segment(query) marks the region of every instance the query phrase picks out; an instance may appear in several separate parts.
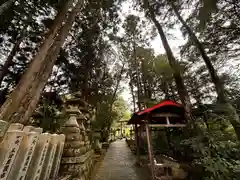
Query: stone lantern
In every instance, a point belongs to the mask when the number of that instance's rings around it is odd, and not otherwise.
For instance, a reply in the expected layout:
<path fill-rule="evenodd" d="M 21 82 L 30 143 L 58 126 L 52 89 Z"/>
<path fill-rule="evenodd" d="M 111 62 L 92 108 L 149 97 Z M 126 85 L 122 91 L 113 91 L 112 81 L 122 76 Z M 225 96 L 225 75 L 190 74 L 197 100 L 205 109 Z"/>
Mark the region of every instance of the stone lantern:
<path fill-rule="evenodd" d="M 67 110 L 66 111 L 69 116 L 69 119 L 61 129 L 62 133 L 64 133 L 66 137 L 66 140 L 63 153 L 63 159 L 62 157 L 60 172 L 64 175 L 70 174 L 74 178 L 77 180 L 83 180 L 88 179 L 89 173 L 92 167 L 92 159 L 91 159 L 93 152 L 89 147 L 89 143 L 85 141 L 88 139 L 86 133 L 83 121 L 87 119 L 85 117 L 83 114 L 79 109 L 79 104 L 81 104 L 82 99 L 78 98 L 71 98 L 66 101 Z"/>

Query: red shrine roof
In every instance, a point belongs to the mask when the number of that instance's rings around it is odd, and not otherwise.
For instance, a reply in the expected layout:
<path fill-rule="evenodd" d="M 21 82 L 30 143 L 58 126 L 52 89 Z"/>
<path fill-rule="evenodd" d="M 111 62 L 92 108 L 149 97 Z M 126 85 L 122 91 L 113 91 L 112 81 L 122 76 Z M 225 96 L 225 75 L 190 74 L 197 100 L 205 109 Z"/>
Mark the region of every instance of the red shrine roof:
<path fill-rule="evenodd" d="M 164 117 L 165 114 L 171 115 L 175 117 L 170 117 L 170 120 L 175 122 L 178 123 L 184 121 L 184 109 L 182 105 L 174 101 L 170 100 L 164 100 L 159 103 L 149 108 L 147 108 L 141 111 L 135 112 L 132 116 L 128 123 L 129 124 L 139 124 L 143 123 L 143 119 L 144 120 L 150 119 L 152 121 L 149 123 L 163 123 L 162 119 L 165 122 L 166 117 Z M 163 116 L 162 116 L 157 117 L 153 115 L 159 115 L 162 114 Z"/>
<path fill-rule="evenodd" d="M 141 111 L 137 112 L 137 115 L 141 115 L 151 112 L 156 109 L 166 106 L 172 106 L 180 108 L 182 108 L 182 105 L 178 103 L 171 100 L 165 100 L 161 102 L 160 103 L 153 106 L 149 108 L 147 108 Z"/>

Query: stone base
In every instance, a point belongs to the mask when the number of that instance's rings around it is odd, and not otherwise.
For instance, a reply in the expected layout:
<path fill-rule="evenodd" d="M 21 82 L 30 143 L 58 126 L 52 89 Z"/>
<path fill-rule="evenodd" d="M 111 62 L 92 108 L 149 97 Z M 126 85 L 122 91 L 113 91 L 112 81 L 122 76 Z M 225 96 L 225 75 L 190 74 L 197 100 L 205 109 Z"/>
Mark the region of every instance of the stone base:
<path fill-rule="evenodd" d="M 63 157 L 61 163 L 60 172 L 67 172 L 68 174 L 70 173 L 74 178 L 86 180 L 90 175 L 91 169 L 93 168 L 93 164 L 92 160 L 94 152 L 92 150 L 80 156 L 74 157 Z"/>

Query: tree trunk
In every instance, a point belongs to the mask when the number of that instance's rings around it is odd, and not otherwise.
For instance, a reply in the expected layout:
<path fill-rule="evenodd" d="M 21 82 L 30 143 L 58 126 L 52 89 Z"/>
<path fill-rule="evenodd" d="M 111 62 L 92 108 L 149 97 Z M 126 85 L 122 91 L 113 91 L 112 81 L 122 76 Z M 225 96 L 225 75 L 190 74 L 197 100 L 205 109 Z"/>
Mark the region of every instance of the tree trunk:
<path fill-rule="evenodd" d="M 3 15 L 4 12 L 11 7 L 11 5 L 16 1 L 14 0 L 9 0 L 7 1 L 0 6 L 0 16 Z"/>
<path fill-rule="evenodd" d="M 141 109 L 142 111 L 142 88 L 141 84 L 139 71 L 138 68 L 139 67 L 138 64 L 137 60 L 136 47 L 135 39 L 134 37 L 133 46 L 133 53 L 134 63 L 136 72 L 136 76 L 137 92 L 137 104 L 139 112 Z M 135 35 L 134 36 L 135 38 Z"/>
<path fill-rule="evenodd" d="M 78 3 L 70 14 L 64 26 L 61 27 L 59 34 L 50 48 L 41 64 L 39 64 L 38 71 L 35 71 L 34 80 L 28 88 L 24 92 L 20 92 L 23 97 L 20 100 L 20 102 L 16 102 L 14 98 L 19 93 L 17 87 L 13 92 L 1 109 L 0 117 L 5 120 L 12 122 L 19 122 L 25 124 L 27 123 L 32 113 L 35 109 L 43 89 L 47 80 L 50 75 L 60 50 L 60 49 L 64 42 L 66 37 L 67 37 L 68 33 L 71 28 L 77 14 L 82 4 L 81 0 Z M 31 75 L 29 69 L 26 76 L 22 78 L 18 85 L 20 88 L 26 84 L 24 78 L 25 78 Z M 34 66 L 28 67 L 30 68 Z M 13 103 L 18 103 L 16 104 Z"/>
<path fill-rule="evenodd" d="M 190 37 L 193 41 L 206 65 L 210 75 L 213 83 L 214 83 L 216 91 L 218 96 L 219 102 L 223 104 L 225 106 L 222 108 L 226 108 L 229 119 L 235 130 L 237 136 L 240 141 L 240 120 L 236 110 L 230 102 L 225 92 L 225 90 L 224 86 L 219 77 L 215 69 L 203 46 L 195 34 L 192 30 L 184 20 L 181 16 L 177 8 L 171 0 L 167 2 L 169 2 L 176 15 L 183 26 L 187 31 Z"/>
<path fill-rule="evenodd" d="M 89 59 L 86 63 L 86 65 L 85 69 L 83 73 L 84 78 L 83 80 L 83 84 L 81 90 L 82 88 L 82 96 L 85 101 L 87 101 L 89 94 L 89 89 L 88 91 L 89 87 L 89 84 L 88 86 L 89 80 L 89 73 L 91 68 L 89 66 L 89 61 L 90 63 Z"/>
<path fill-rule="evenodd" d="M 63 7 L 57 15 L 54 21 L 52 26 L 49 31 L 46 37 L 37 54 L 32 61 L 29 66 L 27 70 L 24 74 L 20 81 L 13 92 L 12 92 L 10 96 L 3 105 L 0 110 L 0 118 L 5 120 L 8 121 L 13 121 L 12 117 L 17 111 L 18 113 L 22 101 L 25 96 L 28 96 L 30 87 L 33 85 L 36 80 L 38 74 L 46 56 L 48 51 L 51 46 L 58 31 L 61 26 L 64 19 L 68 11 L 69 7 L 73 6 L 71 5 L 73 1 L 74 0 L 69 0 Z"/>
<path fill-rule="evenodd" d="M 162 83 L 163 88 L 162 89 L 164 93 L 165 97 L 165 99 L 170 99 L 169 89 L 168 84 L 164 79 Z"/>
<path fill-rule="evenodd" d="M 151 20 L 153 21 L 158 31 L 162 41 L 162 43 L 166 52 L 168 59 L 170 65 L 174 72 L 173 75 L 174 76 L 177 87 L 178 92 L 182 103 L 183 103 L 185 110 L 185 117 L 187 121 L 191 121 L 191 105 L 190 98 L 187 91 L 183 81 L 183 79 L 179 70 L 177 61 L 176 60 L 169 45 L 166 37 L 164 33 L 161 25 L 156 18 L 156 16 L 153 9 L 150 5 L 148 0 L 143 0 L 145 6 L 149 12 Z"/>
<path fill-rule="evenodd" d="M 16 53 L 19 49 L 19 47 L 24 37 L 24 35 L 21 35 L 16 41 L 13 48 L 12 49 L 8 57 L 7 58 L 7 59 L 3 66 L 1 71 L 0 72 L 0 86 L 1 86 L 3 79 L 7 74 L 8 72 L 9 67 L 13 64 L 13 59 L 16 54 Z"/>
<path fill-rule="evenodd" d="M 118 77 L 117 82 L 113 95 L 110 106 L 112 112 L 113 105 L 116 99 L 117 91 L 119 87 L 120 83 L 120 82 L 122 79 L 122 75 L 124 71 L 125 64 L 123 62 L 123 64 Z"/>
<path fill-rule="evenodd" d="M 132 97 L 133 101 L 133 111 L 136 112 L 136 102 L 133 88 L 133 79 L 131 71 L 129 72 L 130 82 L 129 83 Z"/>
<path fill-rule="evenodd" d="M 147 78 L 145 72 L 144 62 L 142 58 L 140 61 L 141 61 L 141 81 L 143 84 L 143 93 L 145 98 L 148 98 L 148 100 L 151 100 L 151 94 L 148 92 L 150 92 L 149 89 L 150 91 L 149 86 L 147 80 Z M 147 106 L 147 102 L 145 102 L 146 104 Z"/>

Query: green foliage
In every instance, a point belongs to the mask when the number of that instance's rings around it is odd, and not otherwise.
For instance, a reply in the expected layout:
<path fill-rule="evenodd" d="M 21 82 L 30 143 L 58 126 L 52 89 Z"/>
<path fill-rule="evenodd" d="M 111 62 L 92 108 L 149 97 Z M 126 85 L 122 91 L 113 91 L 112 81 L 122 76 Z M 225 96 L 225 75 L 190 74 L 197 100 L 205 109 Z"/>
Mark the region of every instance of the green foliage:
<path fill-rule="evenodd" d="M 68 118 L 67 114 L 65 112 L 63 101 L 61 97 L 57 94 L 54 92 L 46 92 L 42 97 L 39 104 L 38 108 L 37 108 L 35 113 L 33 116 L 33 120 L 32 125 L 43 128 L 43 131 L 46 132 L 55 133 L 59 132 L 61 126 L 65 123 Z"/>
<path fill-rule="evenodd" d="M 115 100 L 111 108 L 111 106 L 110 101 L 104 101 L 99 103 L 96 109 L 95 120 L 92 124 L 92 128 L 95 129 L 102 129 L 102 130 L 106 129 L 110 130 L 110 128 L 118 123 L 118 121 L 122 120 L 125 118 L 129 118 L 129 115 L 127 110 L 128 108 L 125 101 L 120 97 L 117 97 L 116 102 Z"/>
<path fill-rule="evenodd" d="M 164 129 L 159 130 L 153 133 L 152 138 L 153 144 L 154 154 L 164 154 L 168 155 L 168 154 L 170 150 L 170 148 L 169 148 L 167 139 L 166 134 Z"/>
<path fill-rule="evenodd" d="M 96 112 L 94 117 L 92 120 L 91 124 L 91 128 L 94 130 L 101 130 L 102 132 L 102 140 L 106 141 L 108 138 L 111 129 L 116 129 L 119 125 L 119 121 L 122 120 L 127 120 L 124 118 L 129 118 L 129 116 L 128 107 L 126 103 L 122 98 L 122 97 L 117 96 L 116 100 L 115 100 L 112 105 L 111 99 L 112 101 L 112 96 L 107 97 L 104 101 L 99 102 L 96 108 Z"/>
<path fill-rule="evenodd" d="M 198 169 L 197 173 L 196 175 L 196 170 L 192 176 L 195 177 L 199 177 L 199 179 L 213 180 L 214 179 L 236 179 L 236 175 L 235 171 L 240 167 L 239 145 L 237 141 L 233 131 L 229 131 L 225 126 L 226 125 L 220 126 L 221 125 L 214 126 L 215 122 L 211 124 L 213 125 L 208 128 L 210 129 L 201 128 L 201 132 L 196 136 L 191 137 L 188 139 L 182 141 L 182 145 L 191 149 L 187 151 L 192 153 L 187 156 L 192 156 L 193 160 L 192 165 L 194 169 L 191 170 Z M 199 124 L 200 126 L 204 126 L 203 124 Z"/>

